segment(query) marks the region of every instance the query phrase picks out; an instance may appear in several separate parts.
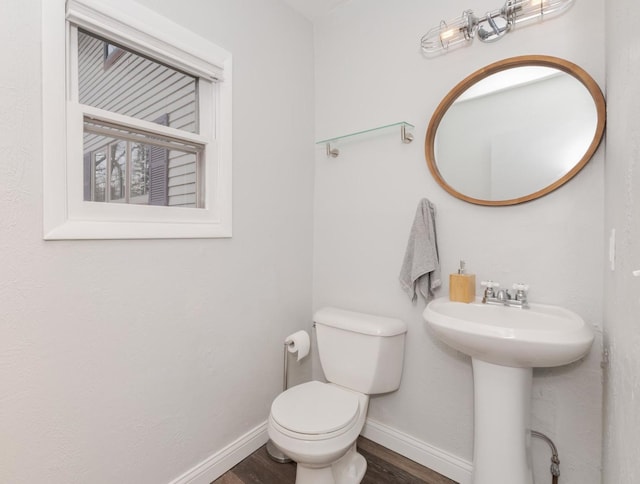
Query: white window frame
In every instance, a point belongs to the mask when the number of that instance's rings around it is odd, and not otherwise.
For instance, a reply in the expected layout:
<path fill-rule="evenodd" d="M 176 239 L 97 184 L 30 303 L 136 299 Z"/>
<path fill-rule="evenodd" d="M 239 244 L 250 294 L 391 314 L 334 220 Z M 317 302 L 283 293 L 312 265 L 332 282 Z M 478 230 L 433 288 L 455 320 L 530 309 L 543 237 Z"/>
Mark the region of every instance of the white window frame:
<path fill-rule="evenodd" d="M 69 239 L 203 238 L 231 237 L 231 57 L 230 53 L 168 19 L 131 0 L 42 0 L 42 47 L 44 240 Z M 85 116 L 164 136 L 181 138 L 205 146 L 204 175 L 204 208 L 168 207 L 83 201 L 83 120 Z M 77 97 L 77 55 L 72 55 L 77 48 L 77 31 L 78 27 L 199 78 L 199 117 L 200 134 L 194 134 L 79 104 Z"/>

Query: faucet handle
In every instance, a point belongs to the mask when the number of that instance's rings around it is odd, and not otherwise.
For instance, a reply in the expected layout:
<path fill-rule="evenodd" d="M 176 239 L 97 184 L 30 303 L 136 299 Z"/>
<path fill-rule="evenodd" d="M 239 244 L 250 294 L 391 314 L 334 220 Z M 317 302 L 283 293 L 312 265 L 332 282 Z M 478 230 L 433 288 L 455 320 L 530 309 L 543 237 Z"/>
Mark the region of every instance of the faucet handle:
<path fill-rule="evenodd" d="M 481 285 L 484 286 L 485 286 L 489 289 L 496 288 L 500 287 L 500 284 L 501 283 L 490 280 L 486 280 L 488 281 L 481 281 Z"/>
<path fill-rule="evenodd" d="M 519 283 L 514 283 L 512 287 L 515 292 L 514 296 L 513 296 L 516 301 L 520 301 L 522 303 L 522 307 L 524 308 L 528 307 L 527 301 L 528 297 L 527 293 L 529 286 L 525 284 Z"/>
<path fill-rule="evenodd" d="M 485 304 L 489 299 L 493 299 L 495 297 L 495 293 L 494 288 L 500 287 L 500 283 L 489 280 L 481 281 L 481 285 L 486 287 L 483 293 L 482 303 Z"/>

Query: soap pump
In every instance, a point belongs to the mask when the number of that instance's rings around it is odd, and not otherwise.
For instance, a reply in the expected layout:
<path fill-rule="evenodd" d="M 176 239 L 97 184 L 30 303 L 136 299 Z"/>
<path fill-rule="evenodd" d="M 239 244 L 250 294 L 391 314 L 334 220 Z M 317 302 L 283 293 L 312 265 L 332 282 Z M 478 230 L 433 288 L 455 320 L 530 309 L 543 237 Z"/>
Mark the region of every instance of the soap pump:
<path fill-rule="evenodd" d="M 450 274 L 449 283 L 449 298 L 451 301 L 468 303 L 475 301 L 475 288 L 476 290 L 475 274 L 467 274 L 465 271 L 465 261 L 460 259 L 459 267 L 457 273 Z"/>

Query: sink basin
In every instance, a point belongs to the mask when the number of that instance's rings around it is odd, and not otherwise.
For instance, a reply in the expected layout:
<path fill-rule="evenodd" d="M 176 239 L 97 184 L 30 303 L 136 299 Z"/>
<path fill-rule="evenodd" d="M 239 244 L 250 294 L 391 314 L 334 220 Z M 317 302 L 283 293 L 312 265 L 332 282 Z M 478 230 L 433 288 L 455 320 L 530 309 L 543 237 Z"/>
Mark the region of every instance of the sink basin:
<path fill-rule="evenodd" d="M 433 330 L 443 342 L 473 358 L 498 365 L 522 368 L 558 366 L 568 364 L 581 358 L 590 350 L 594 337 L 593 330 L 582 318 L 573 312 L 557 306 L 537 304 L 530 304 L 530 309 L 523 309 L 498 305 L 482 304 L 479 299 L 472 303 L 451 302 L 447 297 L 433 300 L 426 307 L 423 316 Z"/>

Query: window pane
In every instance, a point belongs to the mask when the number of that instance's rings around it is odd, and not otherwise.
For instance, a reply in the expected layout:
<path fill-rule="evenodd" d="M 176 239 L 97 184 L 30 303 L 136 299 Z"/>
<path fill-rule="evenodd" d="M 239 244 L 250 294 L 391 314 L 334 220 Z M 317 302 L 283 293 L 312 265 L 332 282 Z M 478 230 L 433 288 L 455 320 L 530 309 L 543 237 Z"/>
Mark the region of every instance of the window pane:
<path fill-rule="evenodd" d="M 79 94 L 80 103 L 148 121 L 166 125 L 192 133 L 198 133 L 197 116 L 197 79 L 191 76 L 156 62 L 136 53 L 112 44 L 85 32 L 78 30 Z M 167 119 L 164 115 L 168 115 L 168 123 L 163 122 Z"/>
<path fill-rule="evenodd" d="M 148 194 L 149 190 L 149 147 L 141 143 L 131 143 L 131 176 L 130 203 L 145 204 L 149 204 L 149 198 Z"/>
<path fill-rule="evenodd" d="M 110 157 L 110 201 L 114 202 L 121 201 L 126 201 L 127 171 L 127 142 L 123 141 L 119 141 L 109 145 Z"/>
<path fill-rule="evenodd" d="M 157 137 L 152 138 L 143 134 L 88 120 L 85 122 L 84 143 L 84 155 L 93 162 L 85 164 L 85 184 L 91 187 L 90 193 L 85 192 L 85 201 L 140 204 L 200 208 L 203 190 L 200 186 L 200 171 L 202 147 Z"/>
<path fill-rule="evenodd" d="M 92 157 L 94 165 L 93 170 L 93 177 L 91 173 L 84 175 L 89 180 L 93 179 L 93 195 L 89 200 L 106 202 L 106 183 L 107 161 L 106 150 L 94 152 Z"/>

